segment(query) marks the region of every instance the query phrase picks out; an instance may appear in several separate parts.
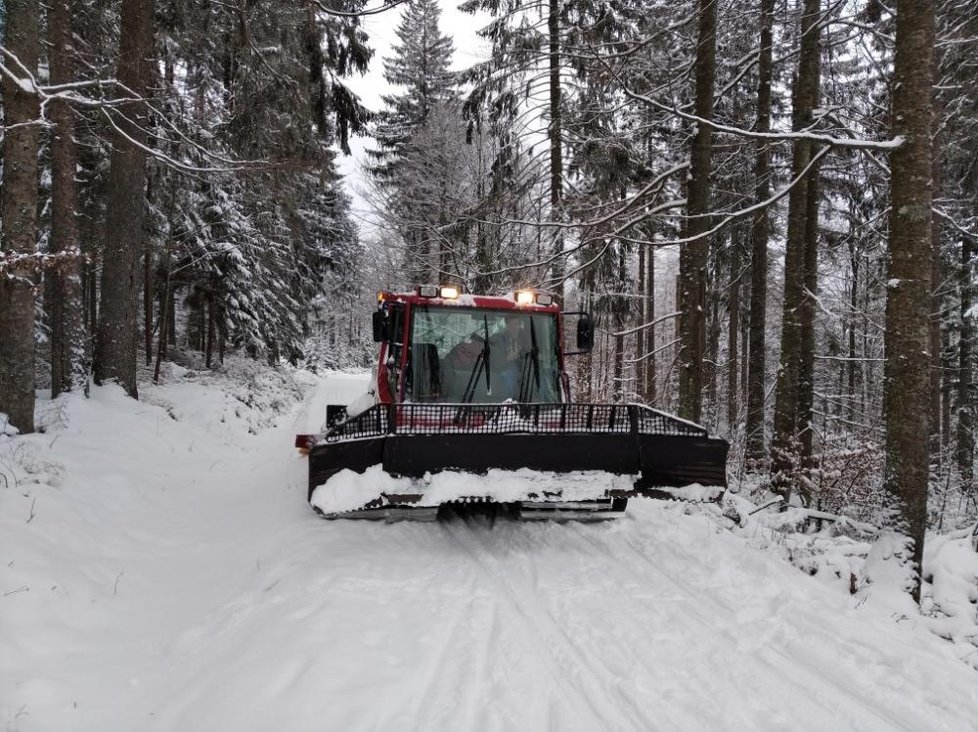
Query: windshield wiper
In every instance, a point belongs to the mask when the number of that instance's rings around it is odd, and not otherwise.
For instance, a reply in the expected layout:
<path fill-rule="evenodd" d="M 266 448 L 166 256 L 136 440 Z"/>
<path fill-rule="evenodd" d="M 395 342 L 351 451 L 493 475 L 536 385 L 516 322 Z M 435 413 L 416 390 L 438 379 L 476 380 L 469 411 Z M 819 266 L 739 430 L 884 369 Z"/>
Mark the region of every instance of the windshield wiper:
<path fill-rule="evenodd" d="M 479 378 L 484 370 L 485 373 L 486 389 L 487 395 L 491 395 L 490 362 L 490 354 L 491 350 L 488 329 L 488 323 L 487 316 L 484 315 L 484 345 L 475 362 L 466 387 L 461 400 L 462 403 L 469 403 L 474 399 L 474 394 Z"/>
<path fill-rule="evenodd" d="M 524 361 L 521 373 L 519 401 L 524 403 L 531 402 L 534 391 L 534 387 L 539 388 L 540 382 L 538 347 L 533 317 L 529 316 L 530 326 L 531 348 L 524 356 Z"/>

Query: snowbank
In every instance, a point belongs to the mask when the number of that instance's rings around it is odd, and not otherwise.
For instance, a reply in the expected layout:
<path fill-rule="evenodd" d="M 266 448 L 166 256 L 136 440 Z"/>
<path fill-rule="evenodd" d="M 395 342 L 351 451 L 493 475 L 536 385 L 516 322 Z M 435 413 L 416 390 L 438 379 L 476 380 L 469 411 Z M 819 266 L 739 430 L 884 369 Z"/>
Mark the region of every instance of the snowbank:
<path fill-rule="evenodd" d="M 950 643 L 955 655 L 978 671 L 978 553 L 971 540 L 976 527 L 943 534 L 929 531 L 925 544 L 920 608 L 915 606 L 906 591 L 910 581 L 903 546 L 894 534 L 880 534 L 875 527 L 837 516 L 824 521 L 825 513 L 800 509 L 766 510 L 737 495 L 727 493 L 724 512 L 731 530 L 757 548 L 774 553 L 812 577 L 894 618 L 919 624 Z M 814 528 L 820 517 L 824 526 L 818 530 Z"/>
<path fill-rule="evenodd" d="M 126 701 L 179 632 L 210 611 L 207 594 L 223 583 L 222 570 L 200 557 L 215 543 L 230 540 L 221 519 L 235 504 L 255 467 L 248 462 L 281 423 L 290 428 L 299 403 L 317 382 L 303 372 L 276 370 L 231 358 L 224 373 L 203 373 L 175 367 L 166 371 L 163 385 L 140 384 L 143 401 L 130 400 L 118 386 L 92 387 L 90 400 L 77 393 L 38 401 L 37 434 L 22 436 L 0 435 L 0 646 L 0 725 L 9 730 L 139 730 L 152 705 L 137 715 Z M 293 453 L 283 444 L 284 457 Z"/>

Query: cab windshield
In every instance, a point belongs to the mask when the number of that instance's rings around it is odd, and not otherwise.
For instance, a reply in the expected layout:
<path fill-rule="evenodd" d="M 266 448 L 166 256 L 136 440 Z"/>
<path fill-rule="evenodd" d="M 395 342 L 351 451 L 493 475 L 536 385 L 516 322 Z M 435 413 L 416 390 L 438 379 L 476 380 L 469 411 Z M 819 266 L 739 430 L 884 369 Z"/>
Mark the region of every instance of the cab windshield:
<path fill-rule="evenodd" d="M 559 350 L 556 315 L 552 313 L 532 313 L 516 310 L 484 310 L 469 308 L 434 306 L 418 306 L 413 309 L 408 370 L 406 377 L 406 397 L 412 401 L 454 403 L 497 403 L 507 401 L 552 403 L 559 401 Z"/>

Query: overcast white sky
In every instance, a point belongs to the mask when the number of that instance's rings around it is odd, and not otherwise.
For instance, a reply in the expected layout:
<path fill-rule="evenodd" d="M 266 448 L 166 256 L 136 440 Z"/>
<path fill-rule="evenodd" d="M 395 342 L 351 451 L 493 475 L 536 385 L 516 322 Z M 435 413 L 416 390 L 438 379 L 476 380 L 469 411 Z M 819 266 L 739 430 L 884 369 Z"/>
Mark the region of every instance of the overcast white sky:
<path fill-rule="evenodd" d="M 400 21 L 401 9 L 397 9 L 364 18 L 364 26 L 370 38 L 370 44 L 376 50 L 368 74 L 347 80 L 349 85 L 369 109 L 376 111 L 382 107 L 381 96 L 393 90 L 383 78 L 383 59 L 391 55 L 391 50 L 396 41 L 395 29 Z M 464 69 L 489 56 L 488 46 L 476 35 L 476 31 L 488 23 L 491 17 L 483 13 L 474 16 L 459 12 L 457 8 L 457 0 L 439 0 L 442 11 L 440 25 L 442 32 L 454 39 L 453 69 Z M 369 206 L 364 199 L 361 164 L 365 156 L 364 148 L 373 146 L 372 138 L 354 138 L 350 141 L 352 156 L 340 155 L 338 159 L 340 172 L 346 176 L 346 187 L 353 200 L 354 215 L 361 226 L 363 234 L 367 234 L 370 227 L 368 219 Z"/>

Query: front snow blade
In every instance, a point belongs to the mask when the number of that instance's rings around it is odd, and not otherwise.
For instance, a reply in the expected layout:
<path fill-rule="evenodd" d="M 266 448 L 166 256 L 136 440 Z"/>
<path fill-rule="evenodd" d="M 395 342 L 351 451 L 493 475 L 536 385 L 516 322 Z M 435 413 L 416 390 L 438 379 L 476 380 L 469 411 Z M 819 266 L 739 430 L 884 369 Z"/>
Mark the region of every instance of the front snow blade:
<path fill-rule="evenodd" d="M 695 485 L 722 491 L 726 484 L 727 441 L 710 437 L 703 427 L 641 405 L 581 404 L 404 404 L 379 405 L 332 428 L 309 452 L 309 501 L 320 486 L 331 491 L 330 479 L 346 469 L 361 475 L 359 489 L 378 476 L 376 490 L 358 505 L 348 505 L 342 510 L 379 509 L 401 501 L 396 496 L 408 494 L 420 500 L 410 505 L 425 505 L 424 496 L 447 495 L 446 501 L 475 499 L 524 504 L 522 515 L 558 510 L 572 512 L 571 502 L 588 512 L 588 501 L 604 502 L 598 514 L 620 513 L 628 496 L 662 497 L 677 489 L 696 491 Z M 573 485 L 573 490 L 551 485 L 548 495 L 490 490 L 494 483 L 529 470 L 552 474 Z M 428 487 L 432 476 L 445 472 L 484 475 L 493 470 L 488 491 L 467 495 L 468 482 L 454 495 L 444 492 L 444 479 L 436 492 Z M 613 484 L 592 478 L 599 474 L 629 477 Z M 390 490 L 389 479 L 407 480 Z"/>

